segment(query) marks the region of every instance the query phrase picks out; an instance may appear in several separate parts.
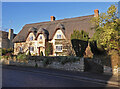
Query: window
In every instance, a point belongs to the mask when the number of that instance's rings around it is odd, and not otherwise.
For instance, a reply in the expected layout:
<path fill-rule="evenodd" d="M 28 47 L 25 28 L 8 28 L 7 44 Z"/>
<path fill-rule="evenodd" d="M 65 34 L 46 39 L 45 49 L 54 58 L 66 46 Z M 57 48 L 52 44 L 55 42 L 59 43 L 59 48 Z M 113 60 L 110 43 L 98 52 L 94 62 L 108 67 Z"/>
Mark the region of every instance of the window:
<path fill-rule="evenodd" d="M 19 50 L 20 50 L 20 51 L 21 53 L 23 49 L 22 48 L 21 46 Z"/>
<path fill-rule="evenodd" d="M 61 39 L 61 34 L 57 34 L 57 39 Z"/>
<path fill-rule="evenodd" d="M 40 39 L 42 39 L 42 35 L 40 35 Z"/>
<path fill-rule="evenodd" d="M 29 47 L 29 51 L 34 51 L 34 47 Z"/>
<path fill-rule="evenodd" d="M 56 46 L 56 51 L 57 51 L 61 52 L 62 50 L 62 46 Z"/>
<path fill-rule="evenodd" d="M 28 40 L 32 41 L 33 40 L 33 36 L 30 36 L 30 39 Z"/>

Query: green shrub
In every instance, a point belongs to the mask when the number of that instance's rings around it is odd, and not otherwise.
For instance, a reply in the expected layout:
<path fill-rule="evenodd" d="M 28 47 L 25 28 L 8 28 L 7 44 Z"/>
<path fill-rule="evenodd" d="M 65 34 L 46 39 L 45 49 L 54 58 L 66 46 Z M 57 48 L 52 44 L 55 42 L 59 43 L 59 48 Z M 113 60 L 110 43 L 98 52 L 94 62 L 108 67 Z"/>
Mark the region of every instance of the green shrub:
<path fill-rule="evenodd" d="M 46 58 L 44 59 L 43 60 L 43 66 L 47 66 L 47 65 L 52 63 L 52 62 L 55 60 L 50 58 Z"/>
<path fill-rule="evenodd" d="M 2 56 L 6 59 L 8 59 L 10 57 L 8 56 Z"/>
<path fill-rule="evenodd" d="M 18 60 L 22 60 L 22 61 L 27 59 L 27 57 L 25 53 L 21 54 L 18 54 L 17 57 Z"/>
<path fill-rule="evenodd" d="M 78 61 L 81 59 L 79 57 L 75 57 L 69 56 L 67 57 L 63 57 L 60 61 L 60 63 L 64 65 L 65 63 L 72 62 L 70 63 Z"/>
<path fill-rule="evenodd" d="M 3 48 L 2 51 L 2 55 L 5 55 L 7 52 L 6 48 Z"/>
<path fill-rule="evenodd" d="M 47 66 L 49 63 L 49 59 L 47 58 L 46 57 L 43 61 L 43 66 Z"/>
<path fill-rule="evenodd" d="M 52 43 L 47 42 L 46 45 L 45 52 L 45 56 L 48 56 L 52 54 L 53 52 L 53 48 Z"/>
<path fill-rule="evenodd" d="M 7 53 L 11 53 L 12 54 L 13 53 L 13 49 L 11 48 L 8 49 L 4 48 L 2 50 L 2 55 L 6 55 Z"/>

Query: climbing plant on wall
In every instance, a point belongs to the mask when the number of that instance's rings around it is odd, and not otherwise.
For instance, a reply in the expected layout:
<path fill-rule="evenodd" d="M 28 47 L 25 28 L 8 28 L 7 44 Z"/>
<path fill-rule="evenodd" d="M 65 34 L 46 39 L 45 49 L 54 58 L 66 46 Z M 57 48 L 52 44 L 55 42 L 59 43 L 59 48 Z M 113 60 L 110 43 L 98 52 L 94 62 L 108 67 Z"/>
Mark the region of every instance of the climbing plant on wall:
<path fill-rule="evenodd" d="M 48 56 L 52 54 L 53 52 L 53 48 L 52 43 L 46 42 L 45 55 L 46 56 Z"/>

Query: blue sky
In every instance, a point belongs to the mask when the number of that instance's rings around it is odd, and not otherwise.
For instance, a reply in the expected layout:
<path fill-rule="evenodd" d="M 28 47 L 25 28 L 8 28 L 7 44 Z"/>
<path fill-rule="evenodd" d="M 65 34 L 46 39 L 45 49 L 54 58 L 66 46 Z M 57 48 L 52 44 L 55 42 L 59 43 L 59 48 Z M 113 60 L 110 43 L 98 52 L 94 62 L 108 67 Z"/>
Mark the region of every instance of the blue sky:
<path fill-rule="evenodd" d="M 90 15 L 94 14 L 94 9 L 99 9 L 99 12 L 106 12 L 108 8 L 111 4 L 115 4 L 115 2 L 2 2 L 2 25 L 3 29 L 7 29 L 7 32 L 9 28 L 13 28 L 15 33 L 18 33 L 22 28 L 25 24 L 41 22 L 48 21 L 50 21 L 50 16 L 55 16 L 56 18 L 56 20 L 67 18 L 77 17 L 82 16 Z"/>

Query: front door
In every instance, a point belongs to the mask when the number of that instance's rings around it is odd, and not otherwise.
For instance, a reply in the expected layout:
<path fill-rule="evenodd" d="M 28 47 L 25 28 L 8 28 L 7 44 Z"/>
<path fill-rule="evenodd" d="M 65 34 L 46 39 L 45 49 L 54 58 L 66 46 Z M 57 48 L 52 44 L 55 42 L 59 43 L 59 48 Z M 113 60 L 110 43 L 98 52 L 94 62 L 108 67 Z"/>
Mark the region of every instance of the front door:
<path fill-rule="evenodd" d="M 38 47 L 38 55 L 40 55 L 40 47 Z"/>

